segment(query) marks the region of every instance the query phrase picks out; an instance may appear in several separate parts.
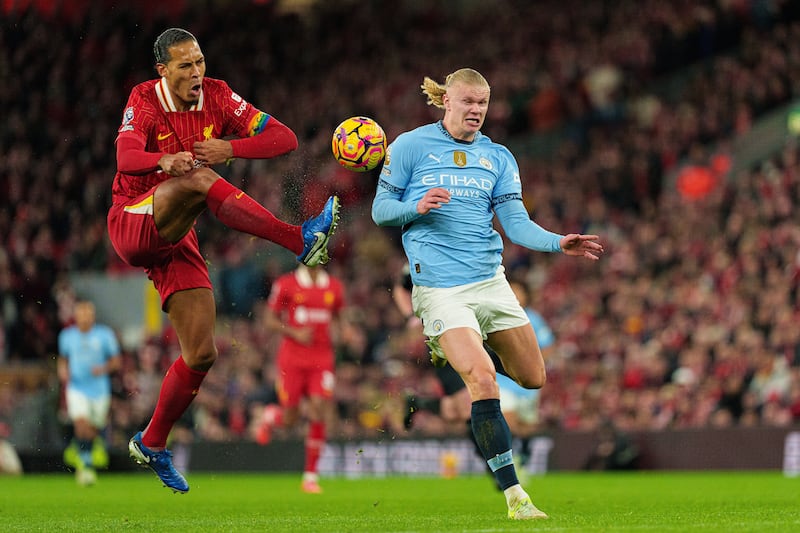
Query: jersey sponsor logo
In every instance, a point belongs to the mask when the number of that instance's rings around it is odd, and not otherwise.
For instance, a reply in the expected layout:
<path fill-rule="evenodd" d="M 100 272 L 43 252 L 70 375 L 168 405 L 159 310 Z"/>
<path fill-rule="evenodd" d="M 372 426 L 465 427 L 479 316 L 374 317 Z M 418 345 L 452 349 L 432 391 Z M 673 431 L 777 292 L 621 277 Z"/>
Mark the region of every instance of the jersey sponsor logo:
<path fill-rule="evenodd" d="M 453 154 L 453 160 L 456 165 L 460 167 L 466 166 L 467 162 L 466 152 L 456 150 Z"/>
<path fill-rule="evenodd" d="M 493 188 L 493 180 L 486 178 L 482 178 L 469 176 L 450 174 L 441 174 L 437 175 L 429 174 L 422 176 L 421 180 L 422 184 L 431 187 L 439 186 L 464 187 L 489 191 Z"/>
<path fill-rule="evenodd" d="M 331 320 L 331 311 L 327 309 L 314 308 L 302 306 L 298 306 L 294 311 L 293 317 L 296 324 L 328 324 Z"/>
<path fill-rule="evenodd" d="M 207 141 L 211 139 L 213 134 L 214 124 L 210 124 L 204 128 L 203 131 L 204 140 Z"/>
<path fill-rule="evenodd" d="M 449 189 L 449 191 L 453 197 L 478 198 L 482 197 L 480 191 L 473 189 L 464 189 L 453 188 Z"/>
<path fill-rule="evenodd" d="M 160 141 L 161 141 L 168 138 L 169 137 L 174 133 L 172 132 L 167 132 L 163 133 L 158 133 L 157 136 L 157 140 Z"/>
<path fill-rule="evenodd" d="M 239 103 L 243 101 L 242 97 L 235 92 L 232 92 L 231 95 L 231 99 L 236 102 Z"/>
<path fill-rule="evenodd" d="M 243 113 L 247 106 L 247 102 L 243 100 L 242 101 L 241 103 L 238 107 L 234 112 L 234 114 L 238 117 L 240 117 Z"/>

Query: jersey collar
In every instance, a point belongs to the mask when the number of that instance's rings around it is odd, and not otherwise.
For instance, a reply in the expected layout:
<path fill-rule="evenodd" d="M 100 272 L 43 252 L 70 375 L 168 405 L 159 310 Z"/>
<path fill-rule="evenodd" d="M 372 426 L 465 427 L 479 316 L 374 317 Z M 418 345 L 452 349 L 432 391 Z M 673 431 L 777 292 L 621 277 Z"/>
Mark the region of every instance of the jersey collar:
<path fill-rule="evenodd" d="M 162 107 L 165 112 L 178 112 L 176 105 L 175 105 L 167 84 L 166 78 L 162 77 L 155 85 L 155 92 Z M 197 103 L 192 105 L 189 109 L 189 111 L 199 111 L 203 109 L 204 97 L 204 93 L 201 86 L 200 96 Z"/>
<path fill-rule="evenodd" d="M 439 130 L 449 139 L 457 143 L 469 145 L 473 143 L 478 140 L 481 135 L 480 131 L 476 132 L 475 138 L 471 141 L 467 141 L 459 139 L 454 138 L 446 129 L 443 124 L 443 120 L 439 120 L 436 124 Z"/>

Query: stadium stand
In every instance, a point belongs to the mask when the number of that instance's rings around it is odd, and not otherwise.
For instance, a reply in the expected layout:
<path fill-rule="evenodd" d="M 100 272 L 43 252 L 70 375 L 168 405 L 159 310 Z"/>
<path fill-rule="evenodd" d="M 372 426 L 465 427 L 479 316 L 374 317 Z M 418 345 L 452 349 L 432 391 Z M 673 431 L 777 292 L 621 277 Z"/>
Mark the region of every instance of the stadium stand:
<path fill-rule="evenodd" d="M 800 334 L 798 330 L 798 246 L 800 242 L 800 148 L 786 127 L 800 79 L 800 11 L 794 2 L 580 1 L 462 3 L 456 21 L 437 4 L 394 2 L 391 26 L 385 26 L 380 2 L 311 3 L 303 12 L 281 9 L 282 2 L 174 2 L 167 13 L 156 3 L 73 1 L 4 3 L 0 31 L 0 105 L 5 111 L 0 127 L 0 366 L 42 374 L 53 368 L 56 338 L 74 296 L 70 275 L 124 276 L 127 271 L 108 244 L 104 223 L 114 169 L 113 141 L 125 95 L 134 83 L 154 76 L 149 51 L 154 35 L 178 20 L 204 43 L 210 75 L 223 79 L 296 130 L 302 148 L 287 158 L 265 164 L 236 162 L 225 176 L 284 218 L 301 220 L 308 207 L 335 190 L 347 209 L 332 252 L 331 270 L 347 283 L 352 329 L 340 351 L 338 423 L 331 432 L 343 438 L 375 435 L 376 430 L 402 434 L 403 391 L 421 386 L 435 392 L 422 339 L 405 331 L 387 290 L 403 262 L 395 234 L 373 226 L 368 215 L 375 174 L 357 175 L 340 169 L 329 155 L 330 129 L 352 113 L 374 116 L 392 136 L 433 117 L 416 89 L 423 75 L 442 76 L 465 60 L 464 34 L 481 34 L 480 46 L 469 47 L 468 61 L 492 82 L 492 106 L 485 133 L 508 141 L 520 158 L 527 203 L 541 225 L 602 234 L 608 252 L 598 265 L 587 266 L 507 247 L 506 268 L 536 289 L 538 306 L 559 339 L 541 402 L 546 428 L 591 431 L 609 420 L 625 431 L 738 426 L 788 426 L 800 420 Z M 208 441 L 247 440 L 251 407 L 269 400 L 274 341 L 258 326 L 260 299 L 241 299 L 236 287 L 264 287 L 288 265 L 274 249 L 235 236 L 209 218 L 197 226 L 216 276 L 232 280 L 220 297 L 220 357 L 193 409 L 197 437 Z M 116 378 L 112 444 L 123 445 L 146 411 L 147 393 L 178 350 L 168 329 L 125 353 L 125 370 Z M 13 397 L 19 413 L 51 409 L 58 400 L 51 381 L 15 379 Z M 446 435 L 452 430 L 434 416 L 419 416 L 414 429 L 420 435 Z M 768 120 L 769 142 L 755 152 L 741 139 Z M 12 411 L 2 413 L 18 446 L 30 443 L 30 437 Z"/>

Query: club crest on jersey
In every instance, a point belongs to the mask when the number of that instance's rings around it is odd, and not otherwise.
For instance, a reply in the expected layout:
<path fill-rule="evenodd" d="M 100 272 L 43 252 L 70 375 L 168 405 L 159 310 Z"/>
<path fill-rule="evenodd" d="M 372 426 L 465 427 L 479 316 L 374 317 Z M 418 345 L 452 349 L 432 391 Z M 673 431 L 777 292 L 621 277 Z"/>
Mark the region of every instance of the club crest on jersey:
<path fill-rule="evenodd" d="M 492 166 L 491 162 L 487 159 L 483 157 L 482 156 L 479 160 L 479 164 L 483 167 L 488 170 L 492 170 Z"/>
<path fill-rule="evenodd" d="M 466 166 L 467 160 L 466 153 L 462 151 L 454 151 L 453 156 L 453 160 L 456 165 L 460 167 Z"/>
<path fill-rule="evenodd" d="M 442 320 L 438 319 L 435 319 L 432 325 L 433 330 L 438 333 L 439 332 L 441 332 L 444 328 L 444 324 Z"/>
<path fill-rule="evenodd" d="M 207 125 L 203 130 L 204 140 L 210 140 L 212 137 L 214 125 L 212 124 Z"/>

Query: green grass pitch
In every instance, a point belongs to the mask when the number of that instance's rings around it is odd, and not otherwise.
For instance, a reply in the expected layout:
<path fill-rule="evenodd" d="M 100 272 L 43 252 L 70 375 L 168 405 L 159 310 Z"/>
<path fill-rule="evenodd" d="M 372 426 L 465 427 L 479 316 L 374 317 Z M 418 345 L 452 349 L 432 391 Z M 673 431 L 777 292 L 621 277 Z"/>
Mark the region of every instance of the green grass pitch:
<path fill-rule="evenodd" d="M 800 478 L 787 478 L 778 472 L 710 472 L 552 473 L 532 479 L 527 486 L 536 504 L 551 516 L 549 520 L 516 523 L 507 519 L 504 499 L 486 476 L 464 476 L 453 479 L 400 477 L 377 479 L 323 479 L 324 494 L 307 496 L 299 491 L 299 475 L 220 473 L 190 473 L 191 491 L 185 495 L 174 494 L 147 471 L 133 473 L 100 473 L 96 486 L 79 488 L 71 474 L 30 474 L 17 478 L 0 476 L 0 527 L 1 531 L 162 532 L 379 532 L 490 532 L 531 530 L 567 532 L 706 532 L 779 532 L 800 531 Z"/>

